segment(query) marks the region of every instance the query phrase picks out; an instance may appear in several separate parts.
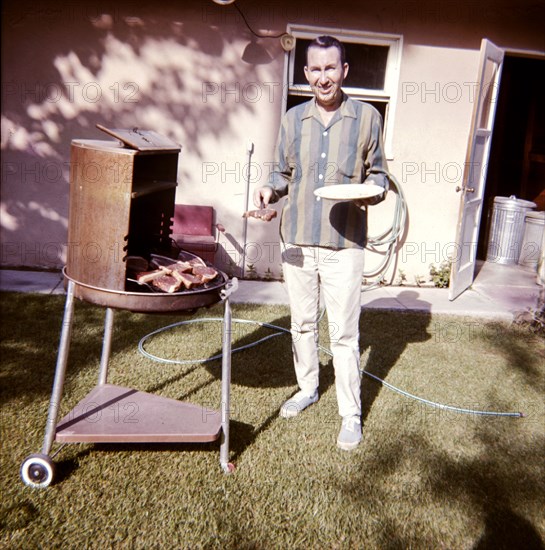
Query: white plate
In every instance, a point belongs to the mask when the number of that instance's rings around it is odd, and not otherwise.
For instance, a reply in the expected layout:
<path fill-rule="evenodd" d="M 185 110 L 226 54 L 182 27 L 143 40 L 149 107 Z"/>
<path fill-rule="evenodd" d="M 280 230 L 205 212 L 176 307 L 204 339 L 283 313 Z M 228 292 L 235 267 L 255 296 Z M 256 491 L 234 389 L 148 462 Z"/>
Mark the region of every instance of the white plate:
<path fill-rule="evenodd" d="M 318 200 L 323 199 L 338 201 L 345 201 L 370 198 L 380 195 L 384 192 L 384 188 L 374 184 L 334 184 L 316 189 L 314 192 Z"/>

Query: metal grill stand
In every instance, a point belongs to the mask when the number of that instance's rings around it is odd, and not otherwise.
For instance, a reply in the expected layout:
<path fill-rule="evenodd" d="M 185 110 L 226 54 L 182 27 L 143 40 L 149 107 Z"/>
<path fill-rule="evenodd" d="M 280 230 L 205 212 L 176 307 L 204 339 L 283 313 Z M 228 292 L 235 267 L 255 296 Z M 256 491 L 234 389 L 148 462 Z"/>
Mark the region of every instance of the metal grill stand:
<path fill-rule="evenodd" d="M 37 487 L 47 487 L 53 479 L 54 465 L 49 455 L 54 442 L 211 442 L 221 437 L 220 462 L 225 473 L 234 468 L 229 462 L 229 399 L 231 356 L 231 316 L 229 296 L 236 289 L 237 281 L 220 272 L 212 282 L 191 289 L 173 293 L 141 292 L 142 288 L 132 289 L 127 284 L 128 258 L 132 256 L 150 257 L 153 252 L 172 257 L 171 227 L 174 214 L 179 146 L 156 133 L 138 130 L 110 130 L 99 127 L 120 141 L 73 140 L 71 147 L 70 198 L 67 265 L 64 274 L 67 284 L 67 293 L 56 368 L 42 452 L 27 457 L 21 467 L 21 477 L 26 484 Z M 198 406 L 107 383 L 115 309 L 144 313 L 186 313 L 220 302 L 224 302 L 221 411 L 214 411 Z M 98 385 L 66 416 L 57 422 L 64 382 L 72 329 L 75 298 L 106 308 Z"/>
<path fill-rule="evenodd" d="M 24 460 L 21 467 L 21 477 L 26 484 L 36 487 L 47 487 L 52 482 L 54 475 L 54 464 L 49 455 L 55 441 L 61 443 L 128 443 L 181 443 L 185 442 L 202 443 L 216 441 L 221 435 L 220 452 L 220 465 L 224 472 L 229 473 L 235 469 L 229 461 L 229 422 L 231 366 L 231 312 L 229 297 L 237 288 L 237 280 L 233 279 L 221 292 L 224 308 L 222 339 L 222 361 L 221 410 L 212 410 L 208 408 L 159 396 L 129 388 L 108 384 L 107 380 L 114 321 L 114 309 L 106 308 L 104 331 L 98 384 L 58 423 L 59 408 L 62 397 L 73 324 L 75 282 L 69 279 L 54 381 L 50 402 L 44 440 L 41 454 L 32 454 Z"/>

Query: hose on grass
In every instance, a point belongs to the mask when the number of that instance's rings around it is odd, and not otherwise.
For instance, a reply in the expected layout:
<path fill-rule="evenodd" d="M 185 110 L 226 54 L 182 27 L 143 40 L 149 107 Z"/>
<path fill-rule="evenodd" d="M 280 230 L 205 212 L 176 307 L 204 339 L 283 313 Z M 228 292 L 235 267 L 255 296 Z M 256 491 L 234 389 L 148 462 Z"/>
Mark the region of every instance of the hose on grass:
<path fill-rule="evenodd" d="M 394 176 L 389 174 L 390 184 L 396 194 L 396 200 L 392 225 L 378 236 L 368 238 L 367 248 L 372 251 L 379 252 L 378 248 L 386 246 L 385 257 L 379 267 L 372 270 L 375 274 L 385 272 L 389 269 L 394 256 L 396 245 L 405 227 L 407 212 L 406 200 L 401 186 Z M 486 416 L 507 417 L 524 417 L 523 413 L 515 412 L 484 411 L 448 405 L 432 401 L 410 393 L 391 384 L 364 369 L 360 369 L 360 374 L 365 374 L 394 392 L 429 406 L 458 413 Z M 154 361 L 178 365 L 191 364 L 202 364 L 214 361 L 222 357 L 221 353 L 205 359 L 177 360 L 161 358 L 146 351 L 144 345 L 146 341 L 155 335 L 178 326 L 196 323 L 223 322 L 223 319 L 214 317 L 182 321 L 161 328 L 150 333 L 142 338 L 138 344 L 138 348 L 141 354 Z M 286 334 L 290 334 L 290 330 L 270 323 L 241 319 L 232 319 L 232 323 L 245 324 L 250 324 L 276 331 L 252 343 L 232 349 L 231 353 L 239 352 L 256 346 L 268 340 Z M 379 276 L 377 280 L 362 290 L 371 290 L 379 286 L 383 280 L 383 276 Z M 332 357 L 332 352 L 323 346 L 319 346 L 320 351 Z M 323 316 L 326 310 L 322 310 L 319 321 Z M 372 276 L 364 272 L 364 277 Z"/>
<path fill-rule="evenodd" d="M 467 414 L 483 416 L 506 417 L 525 417 L 522 412 L 509 412 L 478 410 L 448 405 L 432 401 L 405 391 L 389 383 L 364 369 L 360 369 L 360 375 L 365 374 L 389 389 L 399 394 L 428 406 L 462 414 Z M 139 341 L 138 348 L 140 353 L 149 359 L 157 362 L 180 365 L 195 364 L 203 364 L 215 361 L 222 357 L 222 353 L 206 358 L 182 360 L 162 358 L 146 351 L 145 344 L 149 339 L 156 335 L 176 327 L 198 323 L 223 322 L 223 318 L 219 317 L 209 317 L 211 318 L 194 319 L 182 321 L 165 326 L 146 335 Z M 261 321 L 233 318 L 232 323 L 253 325 L 277 331 L 249 344 L 231 349 L 232 354 L 251 348 L 271 339 L 291 333 L 290 329 Z M 319 346 L 320 351 L 332 357 L 332 352 L 327 348 Z"/>

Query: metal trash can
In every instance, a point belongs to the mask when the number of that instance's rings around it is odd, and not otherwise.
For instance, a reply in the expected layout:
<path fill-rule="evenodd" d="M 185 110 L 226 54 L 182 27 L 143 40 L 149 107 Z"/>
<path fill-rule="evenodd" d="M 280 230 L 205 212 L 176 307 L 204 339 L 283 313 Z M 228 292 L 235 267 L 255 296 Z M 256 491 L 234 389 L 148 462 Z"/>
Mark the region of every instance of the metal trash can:
<path fill-rule="evenodd" d="M 539 212 L 527 212 L 525 216 L 525 222 L 524 233 L 520 255 L 518 263 L 522 266 L 537 271 L 537 267 L 542 253 L 542 244 L 543 234 L 545 227 L 545 212 L 541 211 Z"/>
<path fill-rule="evenodd" d="M 541 255 L 538 262 L 537 271 L 537 276 L 536 283 L 541 286 L 545 287 L 545 229 L 542 234 Z"/>
<path fill-rule="evenodd" d="M 495 197 L 491 218 L 490 229 L 486 261 L 502 264 L 516 264 L 519 259 L 521 251 L 525 224 L 525 215 L 537 206 L 534 202 L 518 199 L 513 195 L 509 197 Z"/>

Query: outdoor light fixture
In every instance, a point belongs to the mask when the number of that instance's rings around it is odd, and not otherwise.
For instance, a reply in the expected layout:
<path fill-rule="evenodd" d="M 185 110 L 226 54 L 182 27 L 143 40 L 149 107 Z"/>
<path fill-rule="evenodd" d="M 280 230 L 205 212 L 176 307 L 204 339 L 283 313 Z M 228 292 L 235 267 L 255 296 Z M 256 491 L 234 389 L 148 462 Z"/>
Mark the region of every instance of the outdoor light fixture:
<path fill-rule="evenodd" d="M 272 57 L 265 48 L 256 42 L 254 38 L 252 39 L 245 48 L 243 53 L 241 57 L 244 62 L 251 64 L 266 64 L 272 61 Z"/>
<path fill-rule="evenodd" d="M 213 0 L 214 3 L 224 6 L 226 5 L 233 4 L 237 11 L 238 11 L 247 27 L 253 36 L 251 41 L 246 47 L 242 55 L 242 59 L 246 62 L 252 64 L 261 64 L 270 62 L 272 59 L 270 55 L 263 46 L 257 43 L 256 38 L 279 38 L 283 50 L 287 52 L 292 50 L 295 45 L 295 38 L 290 34 L 285 32 L 275 35 L 260 34 L 254 31 L 248 22 L 244 14 L 235 2 L 235 0 Z"/>

